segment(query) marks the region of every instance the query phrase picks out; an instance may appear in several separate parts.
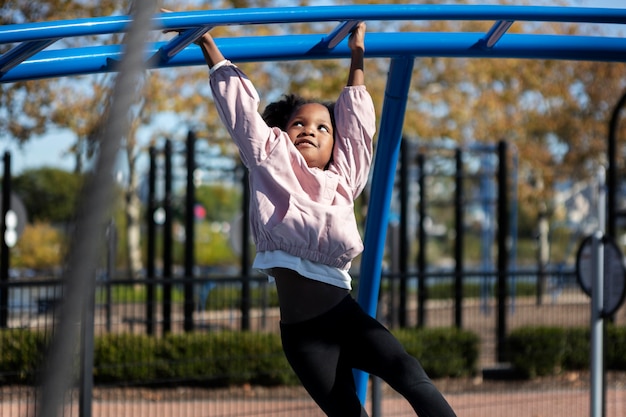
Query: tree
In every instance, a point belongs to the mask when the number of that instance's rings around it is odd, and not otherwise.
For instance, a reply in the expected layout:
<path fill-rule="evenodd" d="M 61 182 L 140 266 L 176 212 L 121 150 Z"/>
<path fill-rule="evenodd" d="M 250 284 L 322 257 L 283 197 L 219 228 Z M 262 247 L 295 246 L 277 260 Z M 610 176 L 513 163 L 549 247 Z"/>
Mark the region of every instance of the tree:
<path fill-rule="evenodd" d="M 462 146 L 474 142 L 493 142 L 503 139 L 513 144 L 520 160 L 520 206 L 526 218 L 535 218 L 540 207 L 550 200 L 556 183 L 562 180 L 588 177 L 604 159 L 608 119 L 613 107 L 626 86 L 624 64 L 585 62 L 500 59 L 455 59 L 433 57 L 416 59 L 404 128 L 405 135 L 422 145 L 437 140 L 451 141 Z M 147 71 L 140 99 L 130 115 L 134 122 L 133 129 L 125 139 L 128 232 L 130 242 L 138 240 L 140 218 L 136 196 L 136 164 L 144 149 L 137 136 L 139 129 L 150 125 L 162 114 L 175 115 L 175 125 L 153 129 L 149 135 L 152 141 L 162 137 L 182 137 L 189 127 L 221 148 L 223 154 L 237 158 L 237 151 L 221 124 L 214 109 L 204 66 Z M 73 130 L 77 137 L 76 153 L 87 157 L 98 148 L 91 145 L 106 111 L 108 92 L 115 74 L 0 85 L 0 134 L 24 141 L 56 124 Z M 253 79 L 262 99 L 262 106 L 285 92 L 297 91 L 307 96 L 333 99 L 345 82 L 348 61 L 338 60 L 305 61 L 239 64 Z M 0 6 L 2 24 L 126 13 L 132 2 L 48 0 L 36 3 L 25 0 L 14 0 Z M 266 35 L 282 33 L 329 33 L 337 23 L 318 24 L 225 26 L 213 29 L 214 36 Z M 453 31 L 486 33 L 492 22 L 407 21 L 397 23 L 403 32 Z M 379 115 L 382 108 L 389 59 L 366 59 L 366 81 Z M 212 8 L 283 6 L 279 0 L 223 0 L 211 3 Z M 556 33 L 579 34 L 596 33 L 601 30 L 592 26 L 552 24 L 551 29 Z M 164 7 L 176 10 L 206 7 L 195 1 L 164 3 Z M 508 32 L 527 32 L 535 30 L 532 25 L 517 21 Z M 370 22 L 369 31 L 385 30 L 385 22 Z M 79 45 L 89 39 L 69 39 L 64 46 Z M 161 40 L 175 35 L 154 33 Z M 117 36 L 96 42 L 120 41 Z M 77 158 L 77 171 L 82 171 L 82 162 Z M 626 126 L 620 126 L 620 137 L 624 136 Z M 315 2 L 304 0 L 299 3 L 305 6 Z M 138 268 L 134 261 L 130 261 L 132 271 Z M 129 243 L 130 247 L 138 250 L 138 244 Z M 542 32 L 551 24 L 545 23 Z"/>
<path fill-rule="evenodd" d="M 13 179 L 13 190 L 22 199 L 32 222 L 47 222 L 67 225 L 74 219 L 77 203 L 84 180 L 82 175 L 72 173 L 56 168 L 43 167 L 24 171 Z"/>
<path fill-rule="evenodd" d="M 53 113 L 57 106 L 58 88 L 60 80 L 38 80 L 4 84 L 0 84 L 0 136 L 14 139 L 21 143 L 31 139 L 35 135 L 45 133 L 53 122 L 51 118 Z M 56 0 L 47 0 L 36 2 L 25 0 L 9 0 L 0 4 L 0 25 L 4 25 L 60 19 L 68 19 L 111 14 L 118 2 L 111 0 L 92 2 Z M 68 39 L 63 41 L 66 47 L 79 42 L 86 42 L 90 39 Z M 12 46 L 8 45 L 0 45 L 0 53 L 4 53 Z M 64 94 L 61 98 L 68 96 Z"/>
<path fill-rule="evenodd" d="M 505 139 L 519 158 L 519 208 L 525 212 L 527 218 L 537 218 L 540 209 L 546 204 L 550 207 L 556 183 L 592 178 L 605 159 L 608 122 L 613 107 L 626 86 L 625 65 L 621 63 L 507 59 L 453 59 L 433 57 L 416 59 L 412 88 L 407 107 L 405 134 L 421 144 L 434 140 L 451 140 L 461 146 L 477 143 L 492 143 Z M 420 30 L 449 30 L 486 33 L 491 23 L 467 22 L 420 22 Z M 602 30 L 555 23 L 550 25 L 554 33 L 579 34 Z M 533 30 L 532 26 L 519 22 L 511 27 L 510 32 Z M 623 126 L 620 135 L 626 133 Z"/>
<path fill-rule="evenodd" d="M 12 265 L 16 267 L 36 269 L 40 270 L 56 268 L 62 265 L 65 256 L 66 246 L 66 240 L 60 232 L 47 223 L 38 221 L 26 226 L 23 234 L 18 241 L 13 251 Z"/>
<path fill-rule="evenodd" d="M 196 199 L 206 210 L 206 216 L 209 221 L 232 221 L 236 214 L 241 212 L 241 187 L 236 188 L 218 184 L 213 185 L 203 185 L 197 188 L 196 193 Z"/>

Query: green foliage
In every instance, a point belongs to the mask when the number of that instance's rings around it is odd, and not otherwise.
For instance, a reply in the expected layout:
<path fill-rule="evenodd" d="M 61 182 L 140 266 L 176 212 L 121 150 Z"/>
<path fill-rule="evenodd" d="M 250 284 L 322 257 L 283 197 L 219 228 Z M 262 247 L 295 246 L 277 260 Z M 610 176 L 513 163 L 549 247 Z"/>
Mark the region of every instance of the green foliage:
<path fill-rule="evenodd" d="M 248 383 L 264 385 L 293 384 L 297 380 L 283 355 L 279 336 L 275 334 L 225 331 L 205 334 L 199 333 L 179 335 L 169 335 L 161 340 L 139 335 L 128 335 L 106 336 L 99 339 L 96 344 L 94 377 L 96 383 L 124 383 L 134 385 L 150 384 L 167 385 L 183 382 L 193 385 L 201 383 L 205 386 L 218 387 Z"/>
<path fill-rule="evenodd" d="M 515 330 L 508 338 L 508 347 L 511 357 L 511 362 L 516 368 L 529 377 L 533 377 L 549 375 L 560 371 L 564 362 L 566 347 L 566 333 L 563 328 L 553 327 L 525 327 Z"/>
<path fill-rule="evenodd" d="M 146 280 L 133 285 L 112 285 L 110 294 L 113 304 L 140 303 L 145 303 L 147 300 Z M 182 288 L 178 287 L 172 287 L 172 302 L 177 303 L 182 303 L 184 300 L 184 296 Z M 108 295 L 104 288 L 98 288 L 96 295 L 97 302 L 102 303 L 106 302 L 106 298 Z M 163 299 L 163 289 L 161 285 L 155 287 L 155 301 L 160 303 Z"/>
<path fill-rule="evenodd" d="M 479 337 L 472 332 L 451 328 L 436 328 L 434 329 L 406 329 L 394 330 L 393 333 L 404 346 L 408 353 L 417 358 L 431 378 L 468 376 L 475 374 L 478 362 L 479 346 Z"/>
<path fill-rule="evenodd" d="M 214 230 L 209 222 L 201 222 L 196 224 L 196 233 L 195 254 L 198 265 L 209 265 L 213 266 L 224 265 L 233 265 L 239 262 L 237 254 L 232 250 L 228 235 L 219 230 Z M 181 244 L 178 247 L 176 258 L 182 262 L 183 256 L 183 249 Z"/>
<path fill-rule="evenodd" d="M 590 342 L 589 328 L 528 327 L 513 330 L 506 341 L 511 362 L 520 372 L 528 377 L 532 377 L 553 374 L 565 369 L 574 370 L 589 368 Z M 616 370 L 626 370 L 626 327 L 619 327 L 610 325 L 606 327 L 605 348 L 605 363 L 607 369 Z"/>
<path fill-rule="evenodd" d="M 606 331 L 606 347 L 607 345 L 606 357 L 607 367 L 616 370 L 626 370 L 626 327 L 607 326 Z"/>
<path fill-rule="evenodd" d="M 237 254 L 232 249 L 228 234 L 214 228 L 210 222 L 204 221 L 198 221 L 195 225 L 195 254 L 196 264 L 200 266 L 223 266 L 238 265 L 240 261 Z M 173 260 L 175 264 L 183 265 L 184 261 L 184 242 L 176 240 L 173 243 Z M 163 243 L 162 230 L 159 230 L 156 238 L 156 249 L 157 253 L 162 253 L 163 249 L 162 244 Z M 147 243 L 146 239 L 143 239 L 144 250 L 143 251 L 144 259 L 147 254 L 145 247 Z M 175 227 L 183 228 L 184 226 L 179 224 Z"/>
<path fill-rule="evenodd" d="M 239 305 L 241 298 L 241 290 L 238 288 L 221 286 L 211 290 L 208 297 L 204 308 L 212 310 L 218 310 L 235 307 Z M 262 308 L 265 299 L 265 307 L 278 307 L 278 295 L 275 286 L 261 286 L 252 288 L 250 298 L 252 308 Z"/>
<path fill-rule="evenodd" d="M 46 338 L 43 333 L 20 329 L 9 329 L 0 332 L 0 384 L 12 384 L 33 383 L 36 377 L 38 368 L 42 362 L 43 354 L 46 344 Z"/>
<path fill-rule="evenodd" d="M 298 380 L 284 356 L 279 333 L 219 331 L 207 333 L 171 334 L 161 338 L 131 334 L 110 334 L 97 336 L 94 342 L 94 380 L 96 384 L 107 384 L 145 386 L 200 385 L 210 387 L 221 387 L 248 383 L 266 386 L 298 384 Z M 395 333 L 408 352 L 417 357 L 432 377 L 459 376 L 474 373 L 478 354 L 478 337 L 470 332 L 453 329 L 431 329 L 427 330 L 400 330 Z M 37 368 L 43 357 L 45 337 L 40 333 L 23 330 L 0 330 L 0 383 L 9 384 L 33 383 Z"/>
<path fill-rule="evenodd" d="M 115 335 L 105 335 L 96 339 L 94 345 L 94 380 L 103 383 L 115 383 L 126 382 L 139 383 L 152 381 L 156 378 L 160 363 L 156 354 L 158 340 L 144 335 L 117 334 Z"/>
<path fill-rule="evenodd" d="M 39 269 L 49 269 L 61 265 L 65 255 L 66 247 L 66 243 L 64 235 L 49 224 L 41 222 L 26 225 L 22 235 L 13 249 L 11 255 L 11 264 L 16 267 Z"/>
<path fill-rule="evenodd" d="M 206 218 L 211 221 L 232 221 L 234 214 L 241 212 L 241 201 L 242 195 L 241 190 L 241 186 L 233 187 L 220 184 L 214 184 L 210 185 L 202 185 L 196 188 L 196 199 L 206 210 Z"/>
<path fill-rule="evenodd" d="M 84 180 L 82 175 L 75 174 L 56 168 L 44 167 L 24 171 L 13 179 L 13 191 L 23 199 L 30 221 L 39 221 L 55 223 L 69 223 L 74 217 L 77 203 Z"/>
<path fill-rule="evenodd" d="M 565 341 L 565 351 L 563 359 L 563 368 L 572 370 L 581 369 L 585 369 L 589 367 L 590 362 L 589 358 L 590 354 L 590 333 L 588 328 L 572 328 L 566 330 L 564 335 Z"/>
<path fill-rule="evenodd" d="M 454 282 L 450 281 L 449 282 L 439 283 L 428 287 L 428 299 L 438 300 L 439 299 L 450 299 L 454 297 Z M 534 296 L 536 293 L 536 287 L 534 283 L 518 282 L 515 287 L 516 295 L 519 296 Z M 479 298 L 481 295 L 481 284 L 475 283 L 463 283 L 463 294 L 464 298 Z M 490 285 L 489 288 L 490 294 L 495 294 L 497 290 L 497 285 Z"/>

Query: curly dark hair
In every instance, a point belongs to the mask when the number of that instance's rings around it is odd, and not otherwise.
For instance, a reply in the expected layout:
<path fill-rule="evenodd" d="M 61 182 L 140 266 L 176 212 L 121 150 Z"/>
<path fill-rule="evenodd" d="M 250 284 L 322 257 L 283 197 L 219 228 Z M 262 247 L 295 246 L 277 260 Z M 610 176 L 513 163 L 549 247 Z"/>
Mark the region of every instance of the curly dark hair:
<path fill-rule="evenodd" d="M 281 100 L 268 104 L 262 114 L 263 120 L 271 127 L 277 127 L 283 130 L 287 130 L 287 123 L 295 111 L 303 105 L 307 104 L 316 103 L 324 105 L 329 110 L 333 131 L 335 131 L 334 102 L 324 102 L 317 100 L 306 99 L 296 94 L 284 94 Z"/>

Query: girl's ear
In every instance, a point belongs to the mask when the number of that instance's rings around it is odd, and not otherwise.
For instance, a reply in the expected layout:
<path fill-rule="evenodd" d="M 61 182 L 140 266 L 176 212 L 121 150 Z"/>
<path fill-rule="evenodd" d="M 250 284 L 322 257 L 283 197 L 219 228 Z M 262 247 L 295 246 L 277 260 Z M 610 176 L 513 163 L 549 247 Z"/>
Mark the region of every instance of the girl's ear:
<path fill-rule="evenodd" d="M 329 103 L 325 103 L 325 105 L 327 108 L 329 112 L 333 130 L 333 132 L 336 132 L 336 128 L 335 117 L 334 113 L 335 103 L 333 102 L 327 102 Z"/>
<path fill-rule="evenodd" d="M 334 148 L 336 140 L 335 138 L 335 134 L 334 125 L 333 128 L 333 148 L 331 153 L 330 158 L 327 164 L 325 165 L 324 170 L 327 170 L 333 162 L 334 160 Z"/>

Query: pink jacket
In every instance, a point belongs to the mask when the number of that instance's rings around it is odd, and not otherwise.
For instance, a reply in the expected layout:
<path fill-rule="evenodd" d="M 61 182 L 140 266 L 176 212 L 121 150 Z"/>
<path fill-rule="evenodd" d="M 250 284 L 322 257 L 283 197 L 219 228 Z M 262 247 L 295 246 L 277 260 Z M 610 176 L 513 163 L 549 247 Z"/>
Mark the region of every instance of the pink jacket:
<path fill-rule="evenodd" d="M 335 105 L 336 129 L 332 163 L 326 171 L 309 167 L 286 133 L 277 128 L 270 128 L 258 114 L 259 100 L 258 93 L 244 73 L 235 66 L 229 63 L 215 70 L 210 79 L 213 96 L 220 117 L 239 149 L 242 161 L 250 172 L 251 227 L 257 251 L 282 250 L 292 255 L 345 270 L 349 269 L 351 262 L 364 248 L 356 223 L 353 202 L 366 185 L 372 159 L 372 138 L 375 132 L 375 117 L 374 106 L 365 86 L 344 87 Z"/>

